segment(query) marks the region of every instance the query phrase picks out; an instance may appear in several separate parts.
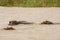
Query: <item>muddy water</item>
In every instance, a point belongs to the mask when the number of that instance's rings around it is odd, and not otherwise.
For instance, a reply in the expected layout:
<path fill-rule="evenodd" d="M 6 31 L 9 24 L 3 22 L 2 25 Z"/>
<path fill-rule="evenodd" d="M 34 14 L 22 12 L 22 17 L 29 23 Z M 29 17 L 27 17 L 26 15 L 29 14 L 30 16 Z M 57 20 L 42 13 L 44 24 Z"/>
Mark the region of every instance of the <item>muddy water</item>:
<path fill-rule="evenodd" d="M 53 22 L 60 22 L 60 8 L 24 8 L 10 7 L 12 8 L 8 7 L 9 8 L 5 7 L 0 7 L 0 30 L 1 28 L 0 33 L 0 40 L 60 40 L 60 25 L 41 25 L 37 24 L 40 23 L 45 20 L 49 20 Z M 26 21 L 37 23 L 35 24 L 27 25 L 23 25 L 11 26 L 14 27 L 16 29 L 16 30 L 11 31 L 13 30 L 8 31 L 6 30 L 2 30 L 2 28 L 9 26 L 7 25 L 10 20 L 16 20 L 23 21 L 21 20 Z"/>

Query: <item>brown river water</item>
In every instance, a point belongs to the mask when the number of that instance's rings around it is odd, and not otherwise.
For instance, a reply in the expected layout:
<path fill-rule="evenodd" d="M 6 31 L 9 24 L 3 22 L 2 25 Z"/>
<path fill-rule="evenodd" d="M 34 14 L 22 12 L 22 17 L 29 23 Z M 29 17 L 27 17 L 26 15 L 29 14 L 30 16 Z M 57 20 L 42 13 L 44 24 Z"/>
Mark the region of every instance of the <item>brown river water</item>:
<path fill-rule="evenodd" d="M 17 7 L 0 7 L 0 40 L 60 40 L 60 24 L 58 25 L 59 24 L 55 25 L 42 25 L 38 24 L 41 23 L 43 21 L 48 20 L 54 22 L 52 23 L 59 22 L 60 22 L 60 8 L 51 8 L 53 7 L 49 8 L 25 8 L 19 7 L 21 8 Z M 24 21 L 33 22 L 36 24 L 31 24 L 29 25 L 25 24 L 27 25 L 20 24 L 22 25 L 11 26 L 13 27 L 17 30 L 1 30 L 4 28 L 9 26 L 7 25 L 9 21 L 12 21 L 10 20 Z"/>

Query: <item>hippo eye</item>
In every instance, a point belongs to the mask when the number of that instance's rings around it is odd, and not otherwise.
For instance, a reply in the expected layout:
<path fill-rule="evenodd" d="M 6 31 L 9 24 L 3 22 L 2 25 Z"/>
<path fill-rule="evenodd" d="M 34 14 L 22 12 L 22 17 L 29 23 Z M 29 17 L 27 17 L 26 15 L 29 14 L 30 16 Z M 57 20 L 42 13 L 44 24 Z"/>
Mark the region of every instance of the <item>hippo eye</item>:
<path fill-rule="evenodd" d="M 10 21 L 9 23 L 11 23 Z"/>

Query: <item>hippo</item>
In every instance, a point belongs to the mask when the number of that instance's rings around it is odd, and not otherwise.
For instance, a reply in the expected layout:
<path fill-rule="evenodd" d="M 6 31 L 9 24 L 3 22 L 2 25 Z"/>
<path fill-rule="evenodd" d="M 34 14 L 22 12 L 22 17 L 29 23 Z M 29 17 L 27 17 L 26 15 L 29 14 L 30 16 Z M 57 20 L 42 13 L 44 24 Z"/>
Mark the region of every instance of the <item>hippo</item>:
<path fill-rule="evenodd" d="M 23 21 L 19 21 L 20 24 L 32 24 L 34 23 Z"/>
<path fill-rule="evenodd" d="M 9 21 L 9 24 L 7 25 L 13 25 L 24 24 L 32 24 L 32 23 L 24 21 Z"/>
<path fill-rule="evenodd" d="M 16 30 L 12 27 L 8 27 L 6 28 L 2 28 L 5 30 Z"/>
<path fill-rule="evenodd" d="M 40 24 L 55 24 L 49 21 L 45 21 Z"/>
<path fill-rule="evenodd" d="M 9 21 L 9 24 L 7 25 L 17 25 L 21 23 L 17 21 L 16 21 Z"/>

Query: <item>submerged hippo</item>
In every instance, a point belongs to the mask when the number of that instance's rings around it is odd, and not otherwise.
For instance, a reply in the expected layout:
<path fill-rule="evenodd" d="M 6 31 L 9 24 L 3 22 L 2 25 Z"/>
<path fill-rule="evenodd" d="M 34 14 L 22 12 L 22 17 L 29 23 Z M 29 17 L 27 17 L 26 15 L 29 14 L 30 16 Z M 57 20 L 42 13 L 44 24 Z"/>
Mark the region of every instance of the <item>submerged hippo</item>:
<path fill-rule="evenodd" d="M 33 24 L 33 23 L 25 21 L 19 21 L 20 24 Z"/>
<path fill-rule="evenodd" d="M 13 25 L 24 24 L 32 24 L 32 23 L 24 21 L 9 21 L 9 24 L 7 25 Z"/>
<path fill-rule="evenodd" d="M 45 21 L 40 24 L 55 24 L 49 21 Z"/>
<path fill-rule="evenodd" d="M 16 30 L 12 27 L 8 27 L 6 28 L 2 28 L 5 30 Z"/>
<path fill-rule="evenodd" d="M 9 24 L 7 25 L 18 25 L 20 23 L 17 21 L 9 21 Z"/>

